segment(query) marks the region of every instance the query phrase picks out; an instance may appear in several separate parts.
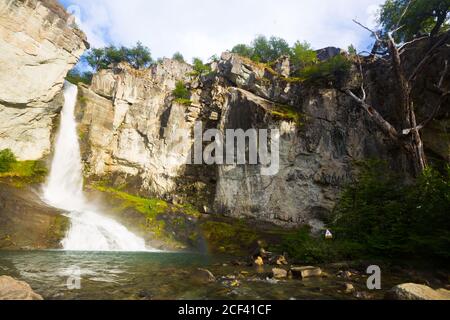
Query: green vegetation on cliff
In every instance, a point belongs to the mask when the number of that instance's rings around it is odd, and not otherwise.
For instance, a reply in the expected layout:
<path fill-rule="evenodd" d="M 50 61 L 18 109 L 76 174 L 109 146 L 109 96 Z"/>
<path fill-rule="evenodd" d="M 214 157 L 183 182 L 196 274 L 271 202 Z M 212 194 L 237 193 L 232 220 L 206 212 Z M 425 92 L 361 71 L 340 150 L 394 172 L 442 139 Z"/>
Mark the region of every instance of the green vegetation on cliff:
<path fill-rule="evenodd" d="M 124 47 L 109 46 L 104 48 L 96 48 L 92 49 L 84 56 L 84 60 L 96 71 L 109 68 L 110 66 L 122 62 L 126 62 L 137 69 L 141 69 L 149 67 L 153 61 L 149 48 L 143 46 L 141 42 L 137 42 L 135 46 L 130 48 Z"/>
<path fill-rule="evenodd" d="M 48 171 L 44 163 L 40 161 L 18 161 L 12 151 L 8 149 L 0 151 L 0 179 L 8 182 L 18 187 L 28 184 L 40 183 L 44 182 L 47 175 Z"/>
<path fill-rule="evenodd" d="M 185 105 L 191 105 L 192 101 L 190 100 L 191 94 L 191 92 L 187 89 L 185 84 L 181 81 L 178 81 L 175 88 L 172 93 L 175 98 L 175 102 Z"/>

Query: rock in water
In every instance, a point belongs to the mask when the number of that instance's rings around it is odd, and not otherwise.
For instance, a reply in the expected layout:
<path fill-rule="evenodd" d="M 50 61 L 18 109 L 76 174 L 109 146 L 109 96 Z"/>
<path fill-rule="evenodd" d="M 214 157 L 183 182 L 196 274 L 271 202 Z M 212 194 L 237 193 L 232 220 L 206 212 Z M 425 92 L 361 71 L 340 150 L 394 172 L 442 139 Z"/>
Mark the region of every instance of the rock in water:
<path fill-rule="evenodd" d="M 255 265 L 258 266 L 263 266 L 264 264 L 264 262 L 262 258 L 260 257 L 258 257 L 254 262 Z"/>
<path fill-rule="evenodd" d="M 450 291 L 443 289 L 435 290 L 427 286 L 411 283 L 402 284 L 395 287 L 387 294 L 386 298 L 394 300 L 450 300 Z"/>
<path fill-rule="evenodd" d="M 30 286 L 26 282 L 15 280 L 14 278 L 7 276 L 0 276 L 0 300 L 43 300 L 42 296 L 34 292 Z"/>
<path fill-rule="evenodd" d="M 322 270 L 317 267 L 307 266 L 305 267 L 295 267 L 291 268 L 291 272 L 294 278 L 303 279 L 314 277 L 318 277 L 322 276 Z"/>
<path fill-rule="evenodd" d="M 209 283 L 215 282 L 216 280 L 215 276 L 208 270 L 199 268 L 193 274 L 193 278 L 196 282 L 204 284 Z"/>
<path fill-rule="evenodd" d="M 279 279 L 286 278 L 288 276 L 288 272 L 286 270 L 278 268 L 273 268 L 272 271 L 273 278 Z"/>

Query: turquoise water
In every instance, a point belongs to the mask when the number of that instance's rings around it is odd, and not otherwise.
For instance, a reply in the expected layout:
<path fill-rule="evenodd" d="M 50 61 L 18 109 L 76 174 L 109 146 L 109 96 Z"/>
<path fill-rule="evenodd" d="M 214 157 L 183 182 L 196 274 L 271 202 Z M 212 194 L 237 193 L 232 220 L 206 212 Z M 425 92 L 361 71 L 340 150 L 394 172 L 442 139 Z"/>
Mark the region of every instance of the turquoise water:
<path fill-rule="evenodd" d="M 0 275 L 9 275 L 29 283 L 35 291 L 47 299 L 55 300 L 66 299 L 118 299 L 122 300 L 159 299 L 336 299 L 350 298 L 339 293 L 340 284 L 331 279 L 312 279 L 308 281 L 285 281 L 277 282 L 266 279 L 270 268 L 263 270 L 252 267 L 237 267 L 226 264 L 227 259 L 222 257 L 211 257 L 206 255 L 182 253 L 108 253 L 45 251 L 26 251 L 14 252 L 2 251 L 0 255 Z M 205 284 L 198 283 L 193 275 L 199 267 L 209 269 L 217 278 L 217 282 Z M 80 289 L 68 288 L 67 284 L 69 277 L 77 276 L 77 272 L 80 276 Z M 77 283 L 68 281 L 72 285 Z"/>

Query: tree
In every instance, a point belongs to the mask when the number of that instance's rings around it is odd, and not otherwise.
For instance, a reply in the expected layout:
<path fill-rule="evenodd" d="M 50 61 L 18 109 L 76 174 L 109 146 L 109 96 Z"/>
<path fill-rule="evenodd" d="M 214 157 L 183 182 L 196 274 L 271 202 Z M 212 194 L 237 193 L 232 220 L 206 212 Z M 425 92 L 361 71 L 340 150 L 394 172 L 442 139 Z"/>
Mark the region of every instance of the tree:
<path fill-rule="evenodd" d="M 183 55 L 179 52 L 177 52 L 173 55 L 172 59 L 177 61 L 180 62 L 185 62 Z"/>
<path fill-rule="evenodd" d="M 83 59 L 96 71 L 109 68 L 112 65 L 116 65 L 121 62 L 126 62 L 136 69 L 142 69 L 148 67 L 153 62 L 149 48 L 143 46 L 141 42 L 138 42 L 134 47 L 128 48 L 123 46 L 119 47 L 112 45 L 103 48 L 91 49 Z"/>
<path fill-rule="evenodd" d="M 290 55 L 290 48 L 288 43 L 284 39 L 277 37 L 272 36 L 269 40 L 264 35 L 260 35 L 255 38 L 252 43 L 252 60 L 265 63 L 272 62 L 276 60 L 283 55 Z"/>
<path fill-rule="evenodd" d="M 291 61 L 297 68 L 301 69 L 307 66 L 318 62 L 317 55 L 317 53 L 313 50 L 312 49 L 310 45 L 306 42 L 301 43 L 300 41 L 297 41 L 292 48 L 290 56 L 291 56 Z"/>
<path fill-rule="evenodd" d="M 370 32 L 376 39 L 375 47 L 384 47 L 388 49 L 388 56 L 386 57 L 390 62 L 394 72 L 396 88 L 398 92 L 398 103 L 396 107 L 395 113 L 401 116 L 401 122 L 397 128 L 389 122 L 372 106 L 366 100 L 367 97 L 365 89 L 363 68 L 360 62 L 361 77 L 363 81 L 361 87 L 362 97 L 359 97 L 348 88 L 345 92 L 356 101 L 368 114 L 388 138 L 403 149 L 409 157 L 414 167 L 416 176 L 420 176 L 427 167 L 427 161 L 424 149 L 423 141 L 421 135 L 421 131 L 426 125 L 432 121 L 450 94 L 450 91 L 443 88 L 445 78 L 447 75 L 449 66 L 446 60 L 440 77 L 433 90 L 441 96 L 430 117 L 420 124 L 417 123 L 416 110 L 413 100 L 413 96 L 416 80 L 422 69 L 433 55 L 436 49 L 448 44 L 448 35 L 444 36 L 431 47 L 424 56 L 420 58 L 417 66 L 408 75 L 403 67 L 403 55 L 405 51 L 400 48 L 396 43 L 393 34 L 399 28 L 394 26 L 394 31 L 388 32 L 386 37 L 379 37 L 380 33 L 369 29 L 356 21 L 355 22 Z M 402 16 L 409 15 L 408 6 Z M 400 25 L 401 16 L 395 25 L 396 26 Z"/>
<path fill-rule="evenodd" d="M 194 72 L 198 75 L 205 75 L 211 72 L 211 68 L 209 65 L 205 65 L 201 59 L 199 58 L 193 58 L 193 64 Z"/>
<path fill-rule="evenodd" d="M 97 72 L 100 68 L 101 69 L 108 67 L 104 65 L 105 61 L 105 51 L 102 47 L 102 49 L 96 48 L 92 48 L 94 49 L 89 50 L 85 56 L 84 55 L 84 60 Z"/>
<path fill-rule="evenodd" d="M 124 48 L 122 47 L 121 53 L 123 51 L 126 57 L 125 61 L 129 62 L 134 68 L 138 69 L 142 69 L 148 67 L 153 61 L 151 55 L 151 53 L 148 47 L 143 46 L 141 42 L 137 42 L 135 46 L 130 49 Z"/>
<path fill-rule="evenodd" d="M 231 52 L 239 55 L 245 57 L 251 58 L 253 55 L 253 48 L 245 44 L 239 44 L 235 46 L 234 46 Z"/>
<path fill-rule="evenodd" d="M 3 149 L 5 150 L 0 151 L 0 173 L 8 172 L 11 168 L 11 166 L 13 163 L 17 162 L 16 156 L 14 154 L 10 149 Z"/>
<path fill-rule="evenodd" d="M 449 30 L 450 25 L 449 20 L 450 0 L 387 0 L 385 4 L 381 6 L 381 14 L 379 19 L 385 33 L 395 30 L 396 28 L 401 27 L 395 34 L 395 40 L 398 42 L 406 42 L 422 34 L 434 36 L 443 30 Z"/>

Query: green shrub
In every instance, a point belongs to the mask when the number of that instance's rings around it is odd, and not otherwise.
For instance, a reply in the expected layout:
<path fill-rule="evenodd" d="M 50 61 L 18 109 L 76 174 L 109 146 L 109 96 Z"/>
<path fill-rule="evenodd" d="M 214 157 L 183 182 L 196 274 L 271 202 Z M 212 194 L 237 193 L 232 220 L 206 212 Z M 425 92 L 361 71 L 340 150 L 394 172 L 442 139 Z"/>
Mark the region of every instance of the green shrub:
<path fill-rule="evenodd" d="M 91 84 L 93 76 L 93 72 L 83 72 L 76 69 L 70 70 L 66 77 L 66 80 L 76 85 L 79 83 L 83 83 L 89 85 Z"/>
<path fill-rule="evenodd" d="M 298 72 L 297 76 L 303 79 L 308 82 L 316 84 L 334 84 L 338 83 L 342 81 L 348 76 L 351 66 L 351 62 L 344 55 L 338 55 L 328 60 L 307 66 Z"/>
<path fill-rule="evenodd" d="M 173 55 L 172 59 L 177 61 L 180 62 L 185 62 L 183 55 L 179 52 L 177 52 Z"/>
<path fill-rule="evenodd" d="M 338 239 L 363 245 L 368 254 L 383 257 L 426 257 L 444 259 L 450 259 L 450 168 L 443 174 L 434 169 L 427 169 L 420 178 L 411 185 L 405 185 L 397 175 L 388 169 L 385 163 L 377 161 L 371 161 L 362 164 L 362 168 L 359 180 L 346 189 L 336 209 L 336 218 L 333 228 Z"/>
<path fill-rule="evenodd" d="M 208 65 L 204 64 L 202 60 L 198 58 L 194 58 L 193 61 L 194 75 L 202 76 L 205 75 L 209 74 L 211 72 L 211 68 L 210 65 Z"/>
<path fill-rule="evenodd" d="M 317 53 L 316 51 L 312 50 L 311 45 L 306 42 L 300 43 L 302 42 L 297 41 L 291 51 L 291 61 L 293 65 L 300 69 L 302 69 L 306 67 L 314 64 L 318 62 Z"/>
<path fill-rule="evenodd" d="M 10 171 L 11 169 L 12 164 L 16 163 L 17 161 L 16 157 L 13 152 L 9 149 L 5 149 L 1 151 L 0 152 L 0 173 L 4 173 Z"/>
<path fill-rule="evenodd" d="M 191 93 L 190 92 L 182 81 L 178 81 L 176 84 L 176 86 L 172 93 L 174 97 L 178 100 L 190 100 Z"/>

